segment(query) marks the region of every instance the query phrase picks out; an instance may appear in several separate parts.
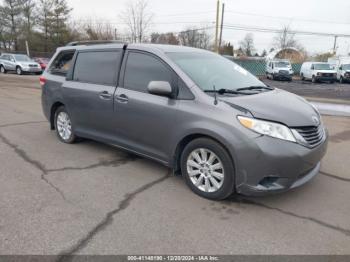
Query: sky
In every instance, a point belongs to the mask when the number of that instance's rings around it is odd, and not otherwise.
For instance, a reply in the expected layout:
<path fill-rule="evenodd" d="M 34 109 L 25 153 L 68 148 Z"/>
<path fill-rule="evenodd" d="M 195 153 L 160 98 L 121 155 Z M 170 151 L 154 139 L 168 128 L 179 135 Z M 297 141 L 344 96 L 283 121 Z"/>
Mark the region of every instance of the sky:
<path fill-rule="evenodd" d="M 289 0 L 221 0 L 220 2 L 225 4 L 225 13 L 224 24 L 249 26 L 279 29 L 287 25 L 293 30 L 345 34 L 350 34 L 350 0 Z M 216 18 L 216 0 L 148 0 L 149 10 L 153 15 L 153 22 L 150 32 L 156 32 L 181 31 L 192 25 L 200 27 L 213 25 Z M 125 25 L 120 17 L 128 1 L 124 0 L 66 0 L 73 9 L 72 18 L 77 19 L 92 18 L 111 22 L 119 32 L 125 32 Z M 259 53 L 264 49 L 269 50 L 272 46 L 274 33 L 251 32 L 228 29 L 223 29 L 223 40 L 232 43 L 236 49 L 247 33 L 253 33 L 255 46 Z M 311 54 L 326 52 L 333 50 L 334 37 L 314 36 L 296 35 L 295 37 L 302 46 Z M 344 55 L 350 52 L 350 38 L 337 38 L 337 54 Z"/>

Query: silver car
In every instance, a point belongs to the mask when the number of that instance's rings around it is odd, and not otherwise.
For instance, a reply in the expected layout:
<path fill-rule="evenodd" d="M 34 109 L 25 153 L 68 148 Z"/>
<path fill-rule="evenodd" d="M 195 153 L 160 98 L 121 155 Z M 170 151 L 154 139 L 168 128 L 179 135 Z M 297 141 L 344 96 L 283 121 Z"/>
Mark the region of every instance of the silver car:
<path fill-rule="evenodd" d="M 41 74 L 42 70 L 39 64 L 31 59 L 26 55 L 20 54 L 5 54 L 7 53 L 0 55 L 0 72 L 3 73 L 7 73 L 7 71 L 13 71 L 17 73 L 18 75 L 22 75 L 24 73 L 30 73 Z"/>
<path fill-rule="evenodd" d="M 233 193 L 249 195 L 262 195 L 285 191 L 300 186 L 313 178 L 320 171 L 320 161 L 326 152 L 327 144 L 327 132 L 324 127 L 319 112 L 303 98 L 279 89 L 267 86 L 240 66 L 212 52 L 187 47 L 143 44 L 109 44 L 105 45 L 92 45 L 70 46 L 59 48 L 40 80 L 42 87 L 42 104 L 44 113 L 60 140 L 65 143 L 74 143 L 79 137 L 92 139 L 118 147 L 157 161 L 173 169 L 175 174 L 182 174 L 187 184 L 196 194 L 211 199 L 225 199 Z"/>

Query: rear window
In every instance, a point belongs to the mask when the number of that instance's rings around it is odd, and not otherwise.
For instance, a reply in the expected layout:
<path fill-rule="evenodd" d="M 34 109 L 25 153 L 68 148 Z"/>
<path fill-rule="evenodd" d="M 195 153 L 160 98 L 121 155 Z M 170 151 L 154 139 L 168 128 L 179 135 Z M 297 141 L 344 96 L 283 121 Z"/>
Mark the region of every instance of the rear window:
<path fill-rule="evenodd" d="M 75 51 L 76 50 L 73 50 L 69 51 L 65 51 L 59 54 L 55 59 L 51 65 L 49 69 L 49 72 L 52 74 L 64 76 L 66 76 L 71 66 L 71 64 Z"/>
<path fill-rule="evenodd" d="M 105 85 L 114 85 L 116 81 L 116 76 L 120 64 L 121 56 L 121 50 L 114 50 L 112 51 L 96 51 L 82 52 L 78 54 L 75 64 L 73 80 L 76 81 L 90 83 Z"/>

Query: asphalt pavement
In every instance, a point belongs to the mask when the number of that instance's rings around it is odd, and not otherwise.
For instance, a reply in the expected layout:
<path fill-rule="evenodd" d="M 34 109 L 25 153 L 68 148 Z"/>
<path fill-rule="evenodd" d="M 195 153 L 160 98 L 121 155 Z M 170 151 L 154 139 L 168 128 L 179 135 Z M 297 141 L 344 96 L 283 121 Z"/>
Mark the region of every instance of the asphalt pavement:
<path fill-rule="evenodd" d="M 286 193 L 260 198 L 233 196 L 229 200 L 215 202 L 198 197 L 188 189 L 181 177 L 172 176 L 168 169 L 150 160 L 138 157 L 110 146 L 88 140 L 72 145 L 60 143 L 42 114 L 40 98 L 40 90 L 37 76 L 0 75 L 0 254 L 43 254 L 47 255 L 82 254 L 217 254 L 350 254 L 350 118 L 329 116 L 324 116 L 324 122 L 330 133 L 329 150 L 322 163 L 321 173 L 306 185 Z"/>

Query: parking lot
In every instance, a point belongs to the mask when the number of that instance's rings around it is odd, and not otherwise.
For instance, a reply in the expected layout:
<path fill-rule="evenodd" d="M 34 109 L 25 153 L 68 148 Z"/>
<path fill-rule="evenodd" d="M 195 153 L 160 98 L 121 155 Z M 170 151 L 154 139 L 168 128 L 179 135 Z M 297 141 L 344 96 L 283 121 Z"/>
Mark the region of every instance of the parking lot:
<path fill-rule="evenodd" d="M 297 78 L 291 82 L 285 81 L 276 81 L 265 79 L 262 81 L 271 86 L 286 90 L 302 96 L 316 100 L 320 99 L 325 100 L 330 100 L 337 103 L 343 103 L 350 104 L 350 83 L 346 83 L 342 84 L 338 83 L 339 82 L 333 84 L 327 83 L 311 83 L 311 81 L 303 81 Z"/>
<path fill-rule="evenodd" d="M 260 198 L 252 198 L 233 196 L 228 200 L 217 202 L 201 198 L 191 192 L 180 177 L 172 176 L 169 170 L 155 162 L 135 156 L 106 145 L 87 140 L 71 145 L 60 143 L 44 118 L 41 107 L 38 76 L 18 76 L 10 74 L 0 76 L 0 254 L 7 254 L 136 254 L 181 254 L 350 254 L 350 161 L 350 118 L 324 116 L 324 121 L 330 133 L 330 142 L 328 152 L 322 163 L 322 172 L 314 179 L 303 187 L 283 194 Z M 340 85 L 340 89 L 350 89 L 350 85 Z M 323 88 L 332 85 L 321 85 L 319 93 L 324 92 Z M 338 97 L 342 99 L 349 99 L 350 95 Z M 309 96 L 315 96 L 318 92 L 312 92 Z M 283 86 L 288 83 L 276 82 Z"/>

